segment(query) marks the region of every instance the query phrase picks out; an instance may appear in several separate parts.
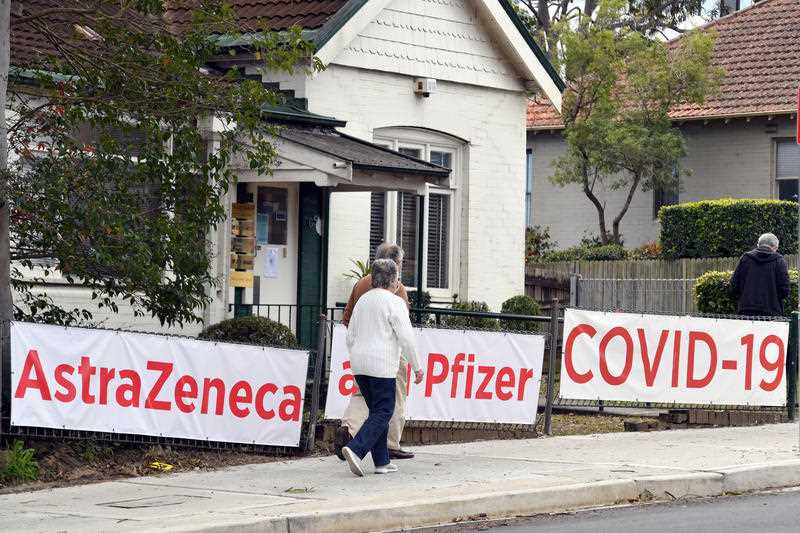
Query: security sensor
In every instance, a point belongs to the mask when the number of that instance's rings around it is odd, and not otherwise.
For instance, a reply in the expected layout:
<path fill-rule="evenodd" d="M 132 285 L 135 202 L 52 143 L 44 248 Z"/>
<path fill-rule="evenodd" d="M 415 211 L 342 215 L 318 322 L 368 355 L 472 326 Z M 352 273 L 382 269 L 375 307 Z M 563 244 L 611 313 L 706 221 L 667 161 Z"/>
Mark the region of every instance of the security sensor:
<path fill-rule="evenodd" d="M 414 80 L 414 92 L 417 94 L 427 98 L 436 90 L 436 79 L 428 78 L 418 78 Z"/>

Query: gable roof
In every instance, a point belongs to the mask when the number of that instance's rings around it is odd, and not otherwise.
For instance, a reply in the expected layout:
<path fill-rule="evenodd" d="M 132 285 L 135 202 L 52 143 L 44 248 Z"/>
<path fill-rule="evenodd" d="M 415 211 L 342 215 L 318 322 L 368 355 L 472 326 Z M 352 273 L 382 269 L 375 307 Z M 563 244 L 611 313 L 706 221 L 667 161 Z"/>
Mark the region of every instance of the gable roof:
<path fill-rule="evenodd" d="M 257 32 L 266 26 L 273 30 L 284 30 L 296 24 L 306 30 L 306 36 L 314 42 L 320 52 L 331 42 L 341 29 L 359 15 L 365 15 L 367 11 L 379 11 L 388 2 L 376 0 L 314 0 L 307 1 L 287 0 L 229 0 L 230 5 L 235 10 L 241 33 Z M 510 0 L 473 0 L 489 7 L 490 12 L 497 10 L 497 15 L 504 14 L 510 21 L 517 38 L 521 38 L 522 46 L 526 46 L 541 66 L 548 79 L 559 93 L 564 90 L 565 84 L 542 50 L 535 41 L 517 14 Z M 169 0 L 166 15 L 167 20 L 179 31 L 190 22 L 192 6 L 197 5 L 199 0 Z M 226 43 L 229 47 L 246 46 L 247 38 Z"/>
<path fill-rule="evenodd" d="M 764 0 L 703 27 L 718 32 L 711 64 L 725 69 L 725 76 L 721 83 L 719 94 L 706 100 L 703 104 L 683 104 L 672 109 L 670 115 L 674 120 L 689 120 L 789 114 L 796 113 L 797 90 L 800 80 L 800 0 Z M 564 127 L 557 112 L 547 103 L 530 101 L 528 111 L 528 129 L 558 129 Z M 680 46 L 680 37 L 669 42 L 670 47 Z"/>

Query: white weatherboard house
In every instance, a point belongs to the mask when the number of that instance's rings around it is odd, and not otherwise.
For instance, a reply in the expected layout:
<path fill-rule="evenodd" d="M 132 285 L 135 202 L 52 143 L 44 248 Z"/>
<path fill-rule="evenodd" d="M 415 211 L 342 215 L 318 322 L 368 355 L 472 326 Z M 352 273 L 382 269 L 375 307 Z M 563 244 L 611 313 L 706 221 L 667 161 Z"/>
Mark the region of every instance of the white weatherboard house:
<path fill-rule="evenodd" d="M 317 45 L 317 56 L 326 68 L 317 74 L 275 75 L 261 72 L 263 62 L 247 51 L 246 40 L 234 43 L 214 62 L 217 67 L 242 69 L 247 76 L 257 76 L 289 96 L 286 106 L 268 110 L 268 117 L 283 127 L 278 137 L 279 163 L 273 175 L 258 175 L 243 164 L 237 170 L 240 181 L 229 202 L 256 203 L 257 244 L 254 287 L 236 290 L 230 286 L 231 227 L 221 227 L 211 237 L 217 254 L 216 273 L 224 281 L 203 317 L 207 324 L 232 316 L 234 305 L 265 316 L 268 303 L 325 307 L 347 299 L 353 282 L 342 275 L 352 268 L 351 260 L 367 260 L 377 244 L 385 240 L 398 242 L 407 250 L 402 279 L 407 286 L 425 288 L 437 302 L 454 298 L 486 301 L 494 311 L 507 298 L 524 293 L 525 166 L 527 93 L 536 89 L 559 109 L 563 83 L 516 16 L 509 0 L 354 0 L 290 2 L 232 0 L 244 33 L 260 19 L 277 31 L 298 24 Z M 178 28 L 189 19 L 191 2 L 175 1 L 166 15 Z"/>

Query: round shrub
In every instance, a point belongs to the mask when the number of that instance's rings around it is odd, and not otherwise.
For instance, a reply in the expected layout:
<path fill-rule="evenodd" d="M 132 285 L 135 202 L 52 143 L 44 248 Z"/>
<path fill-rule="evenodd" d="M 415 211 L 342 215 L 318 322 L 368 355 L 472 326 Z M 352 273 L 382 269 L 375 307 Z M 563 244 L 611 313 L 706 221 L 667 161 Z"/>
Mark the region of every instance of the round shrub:
<path fill-rule="evenodd" d="M 497 330 L 499 327 L 498 321 L 493 318 L 465 317 L 463 316 L 446 316 L 442 315 L 442 324 L 447 327 L 492 330 Z M 485 302 L 471 301 L 459 302 L 453 305 L 453 310 L 459 311 L 489 313 L 490 311 L 489 306 Z"/>
<path fill-rule="evenodd" d="M 502 304 L 501 313 L 508 314 L 538 316 L 542 313 L 539 304 L 532 298 L 526 295 L 521 295 L 510 298 Z M 539 324 L 532 322 L 513 320 L 500 320 L 500 328 L 512 331 L 538 331 Z"/>
<path fill-rule="evenodd" d="M 288 327 L 280 323 L 263 317 L 251 316 L 246 316 L 229 319 L 210 326 L 201 332 L 197 337 L 204 340 L 227 342 L 235 342 L 284 348 L 292 348 L 297 346 L 296 337 Z"/>
<path fill-rule="evenodd" d="M 661 228 L 660 239 L 664 256 L 670 258 L 737 257 L 755 247 L 758 237 L 768 231 L 777 235 L 783 253 L 795 253 L 797 249 L 797 203 L 788 201 L 753 199 L 722 199 L 681 204 L 663 207 L 659 213 Z"/>
<path fill-rule="evenodd" d="M 730 280 L 733 273 L 729 271 L 709 271 L 697 278 L 694 289 L 695 304 L 698 312 L 710 314 L 737 314 L 737 301 L 730 293 Z M 784 312 L 788 317 L 797 307 L 797 278 L 798 274 L 796 270 L 790 270 L 789 275 L 791 282 L 791 293 L 783 302 Z"/>

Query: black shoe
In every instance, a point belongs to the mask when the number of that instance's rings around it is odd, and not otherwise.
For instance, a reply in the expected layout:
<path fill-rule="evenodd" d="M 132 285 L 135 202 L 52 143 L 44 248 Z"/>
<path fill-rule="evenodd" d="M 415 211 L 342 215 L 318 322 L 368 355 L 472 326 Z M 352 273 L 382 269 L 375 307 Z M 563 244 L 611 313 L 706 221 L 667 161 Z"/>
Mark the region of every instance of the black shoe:
<path fill-rule="evenodd" d="M 393 449 L 389 449 L 389 455 L 390 459 L 399 459 L 397 460 L 406 459 L 410 459 L 415 457 L 414 453 L 400 449 L 395 450 Z"/>
<path fill-rule="evenodd" d="M 348 444 L 351 439 L 348 428 L 343 426 L 336 429 L 334 441 L 334 451 L 336 455 L 340 460 L 344 461 L 345 457 L 343 454 L 342 449 Z"/>

